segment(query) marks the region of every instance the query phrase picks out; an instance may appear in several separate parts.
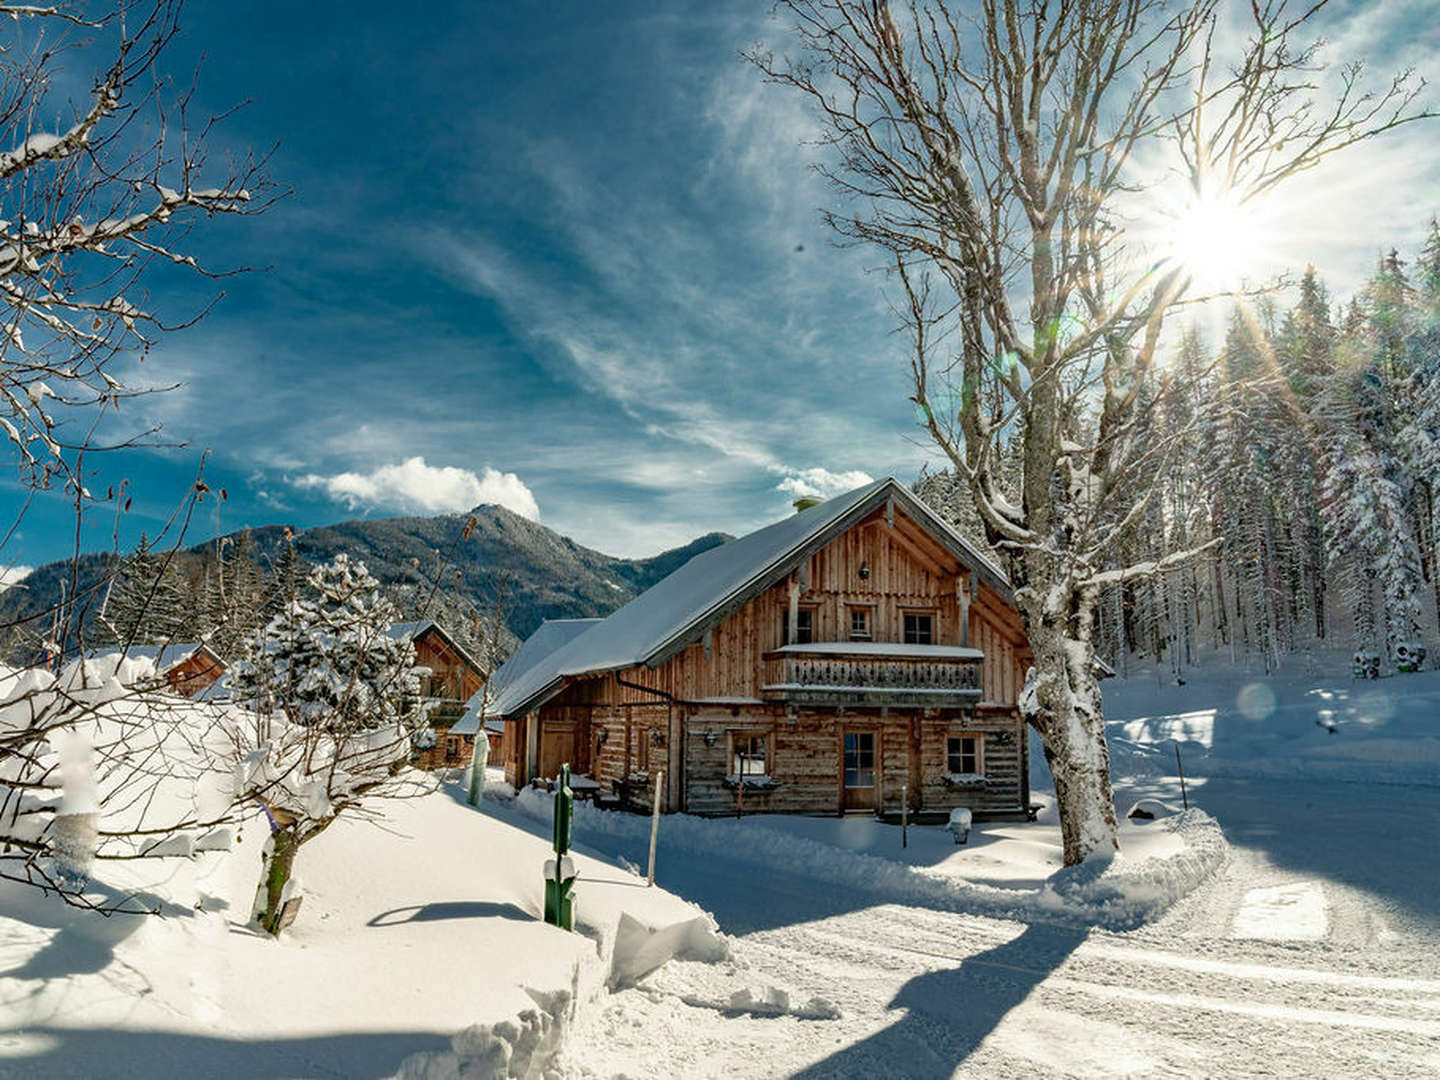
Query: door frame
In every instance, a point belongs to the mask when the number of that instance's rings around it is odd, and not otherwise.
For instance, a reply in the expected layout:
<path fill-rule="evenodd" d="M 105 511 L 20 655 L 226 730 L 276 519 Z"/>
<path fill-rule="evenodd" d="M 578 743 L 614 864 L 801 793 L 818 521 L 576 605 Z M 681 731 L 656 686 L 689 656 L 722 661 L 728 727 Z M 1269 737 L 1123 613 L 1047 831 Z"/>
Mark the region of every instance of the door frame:
<path fill-rule="evenodd" d="M 855 724 L 841 724 L 837 735 L 838 761 L 837 779 L 838 785 L 838 811 L 842 816 L 848 812 L 867 812 L 878 813 L 882 799 L 883 728 L 872 721 Z M 847 807 L 847 791 L 864 791 L 864 788 L 847 788 L 845 784 L 845 738 L 847 734 L 870 734 L 873 739 L 873 761 L 874 781 L 870 789 L 872 793 L 871 806 Z"/>

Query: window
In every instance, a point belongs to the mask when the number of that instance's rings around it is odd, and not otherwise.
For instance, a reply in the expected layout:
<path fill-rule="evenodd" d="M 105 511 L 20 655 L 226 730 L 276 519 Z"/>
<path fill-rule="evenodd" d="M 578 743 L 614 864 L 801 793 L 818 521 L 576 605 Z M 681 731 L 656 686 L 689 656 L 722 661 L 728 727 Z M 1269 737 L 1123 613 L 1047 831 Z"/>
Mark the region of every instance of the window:
<path fill-rule="evenodd" d="M 731 734 L 731 762 L 730 775 L 744 777 L 767 775 L 768 755 L 768 736 L 762 734 L 735 733 Z"/>
<path fill-rule="evenodd" d="M 855 640 L 868 640 L 871 636 L 869 625 L 869 609 L 864 607 L 850 607 L 850 639 Z"/>
<path fill-rule="evenodd" d="M 796 631 L 794 640 L 794 644 L 805 644 L 813 642 L 814 608 L 799 608 L 797 615 Z M 783 616 L 781 641 L 783 645 L 791 644 L 789 629 L 789 616 L 788 612 Z"/>
<path fill-rule="evenodd" d="M 459 738 L 448 735 L 445 740 L 445 760 L 449 762 L 459 761 Z"/>
<path fill-rule="evenodd" d="M 947 737 L 947 771 L 951 774 L 983 775 L 983 760 L 982 737 L 978 735 L 958 735 Z"/>
<path fill-rule="evenodd" d="M 910 613 L 905 613 L 903 617 L 903 641 L 907 644 L 915 644 L 928 645 L 934 643 L 933 618 L 932 614 Z"/>

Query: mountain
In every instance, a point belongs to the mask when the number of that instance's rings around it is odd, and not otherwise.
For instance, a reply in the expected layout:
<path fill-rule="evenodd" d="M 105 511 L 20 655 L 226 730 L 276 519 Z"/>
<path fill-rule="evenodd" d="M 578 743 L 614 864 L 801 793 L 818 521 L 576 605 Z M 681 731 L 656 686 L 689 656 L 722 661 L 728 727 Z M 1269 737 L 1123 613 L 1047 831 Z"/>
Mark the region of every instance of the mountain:
<path fill-rule="evenodd" d="M 731 539 L 717 532 L 646 559 L 622 559 L 598 552 L 499 506 L 484 505 L 466 514 L 357 520 L 301 530 L 278 524 L 248 530 L 261 566 L 272 565 L 289 535 L 298 554 L 311 563 L 323 562 L 342 552 L 363 560 L 381 583 L 426 591 L 439 575 L 442 593 L 485 607 L 501 581 L 508 628 L 522 640 L 546 618 L 605 616 L 697 554 Z M 63 594 L 88 598 L 80 606 L 89 612 L 99 610 L 107 573 L 114 564 L 114 555 L 86 554 L 74 565 L 67 559 L 38 567 L 25 579 L 24 588 L 0 592 L 0 641 L 17 619 L 54 606 Z M 200 580 L 218 545 L 212 540 L 175 554 L 176 565 L 187 578 Z M 467 538 L 461 539 L 473 517 Z"/>

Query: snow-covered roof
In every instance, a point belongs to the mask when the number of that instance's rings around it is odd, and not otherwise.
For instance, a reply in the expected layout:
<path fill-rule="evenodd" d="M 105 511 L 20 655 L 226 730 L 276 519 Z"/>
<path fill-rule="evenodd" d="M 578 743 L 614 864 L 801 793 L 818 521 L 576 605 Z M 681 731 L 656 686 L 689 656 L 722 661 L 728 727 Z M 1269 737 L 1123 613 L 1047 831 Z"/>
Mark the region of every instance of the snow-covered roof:
<path fill-rule="evenodd" d="M 923 527 L 962 563 L 1005 596 L 1010 589 L 1002 573 L 902 484 L 891 476 L 828 500 L 740 538 L 699 554 L 606 618 L 557 648 L 552 646 L 540 662 L 511 671 L 509 662 L 492 678 L 486 715 L 503 716 L 523 714 L 559 690 L 567 677 L 620 670 L 644 663 L 657 664 L 693 642 L 725 615 L 781 579 L 810 554 L 889 502 Z"/>
<path fill-rule="evenodd" d="M 162 645 L 133 644 L 126 648 L 112 648 L 87 650 L 86 659 L 99 659 L 124 655 L 131 659 L 148 659 L 153 661 L 156 672 L 162 673 L 185 661 L 204 648 L 216 664 L 224 663 L 203 643 L 173 643 Z"/>
<path fill-rule="evenodd" d="M 909 644 L 893 642 L 863 641 L 841 641 L 792 644 L 781 647 L 778 652 L 788 654 L 811 654 L 867 656 L 902 658 L 982 660 L 984 655 L 982 650 L 968 647 L 927 644 Z"/>
<path fill-rule="evenodd" d="M 487 691 L 492 698 L 498 692 L 496 688 L 514 682 L 549 656 L 581 634 L 604 620 L 600 618 L 546 619 L 493 674 L 487 687 L 481 689 L 468 701 L 465 714 L 449 729 L 450 733 L 472 735 L 478 731 L 480 713 L 485 705 Z M 487 715 L 500 715 L 489 709 Z"/>
<path fill-rule="evenodd" d="M 393 623 L 385 632 L 387 637 L 400 641 L 410 641 L 421 634 L 430 627 L 436 625 L 432 620 L 419 620 Z"/>

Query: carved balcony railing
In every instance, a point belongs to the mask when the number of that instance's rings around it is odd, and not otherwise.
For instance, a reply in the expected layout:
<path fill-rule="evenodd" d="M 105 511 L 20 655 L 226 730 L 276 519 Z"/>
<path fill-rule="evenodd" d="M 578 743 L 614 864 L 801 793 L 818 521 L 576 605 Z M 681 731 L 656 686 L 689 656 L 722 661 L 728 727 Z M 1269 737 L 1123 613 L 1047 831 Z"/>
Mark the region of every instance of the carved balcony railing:
<path fill-rule="evenodd" d="M 971 706 L 982 699 L 980 669 L 984 653 L 972 648 L 879 642 L 820 642 L 785 646 L 764 656 L 763 698 L 801 706 L 873 706 L 954 708 Z"/>

